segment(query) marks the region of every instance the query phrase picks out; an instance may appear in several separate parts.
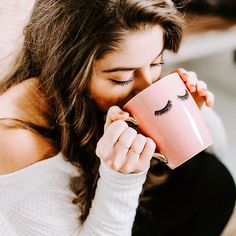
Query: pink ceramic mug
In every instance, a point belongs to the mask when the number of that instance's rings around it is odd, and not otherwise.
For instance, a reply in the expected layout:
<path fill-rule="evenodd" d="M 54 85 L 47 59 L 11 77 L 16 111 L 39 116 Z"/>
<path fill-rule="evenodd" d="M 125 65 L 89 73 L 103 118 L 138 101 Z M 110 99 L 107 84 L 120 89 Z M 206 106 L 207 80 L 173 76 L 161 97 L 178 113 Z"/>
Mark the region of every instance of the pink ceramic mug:
<path fill-rule="evenodd" d="M 145 89 L 134 97 L 124 105 L 123 109 L 129 112 L 134 117 L 137 122 L 138 128 L 140 132 L 154 140 L 161 155 L 157 155 L 166 162 L 167 165 L 172 169 L 174 169 L 212 144 L 212 140 L 205 122 L 202 117 L 199 109 L 191 95 L 188 91 L 185 85 L 177 73 L 173 73 L 161 79 Z"/>

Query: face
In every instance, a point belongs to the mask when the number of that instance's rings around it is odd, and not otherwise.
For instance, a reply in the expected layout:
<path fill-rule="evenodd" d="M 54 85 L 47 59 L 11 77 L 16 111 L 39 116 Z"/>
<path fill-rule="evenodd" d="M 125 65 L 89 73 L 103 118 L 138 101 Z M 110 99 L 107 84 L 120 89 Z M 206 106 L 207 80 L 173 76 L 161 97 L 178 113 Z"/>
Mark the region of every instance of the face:
<path fill-rule="evenodd" d="M 132 32 L 126 35 L 119 48 L 115 51 L 105 55 L 102 59 L 100 59 L 95 62 L 94 73 L 90 86 L 90 94 L 97 105 L 102 111 L 106 111 L 113 105 L 117 105 L 121 107 L 130 99 L 138 93 L 159 79 L 162 64 L 163 36 L 163 29 L 159 26 L 154 26 L 142 31 Z"/>

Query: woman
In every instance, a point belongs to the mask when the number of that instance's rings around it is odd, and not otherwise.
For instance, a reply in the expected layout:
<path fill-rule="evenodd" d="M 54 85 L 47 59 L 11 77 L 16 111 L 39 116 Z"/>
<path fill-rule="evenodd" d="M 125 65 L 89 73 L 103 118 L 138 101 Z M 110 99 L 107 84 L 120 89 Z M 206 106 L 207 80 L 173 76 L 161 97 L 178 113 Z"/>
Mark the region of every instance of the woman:
<path fill-rule="evenodd" d="M 30 20 L 25 29 L 25 39 L 23 48 L 11 73 L 1 82 L 0 113 L 1 122 L 0 133 L 0 161 L 1 213 L 0 218 L 2 235 L 130 235 L 140 195 L 155 148 L 154 142 L 149 138 L 139 134 L 125 122 L 130 115 L 122 110 L 122 105 L 132 97 L 160 78 L 163 50 L 168 49 L 177 52 L 182 36 L 182 19 L 170 0 L 118 1 L 38 0 L 35 4 Z M 213 101 L 212 94 L 206 90 L 205 85 L 190 73 L 183 70 L 178 71 L 200 106 L 204 103 L 211 107 Z M 139 232 L 134 227 L 134 235 Z"/>

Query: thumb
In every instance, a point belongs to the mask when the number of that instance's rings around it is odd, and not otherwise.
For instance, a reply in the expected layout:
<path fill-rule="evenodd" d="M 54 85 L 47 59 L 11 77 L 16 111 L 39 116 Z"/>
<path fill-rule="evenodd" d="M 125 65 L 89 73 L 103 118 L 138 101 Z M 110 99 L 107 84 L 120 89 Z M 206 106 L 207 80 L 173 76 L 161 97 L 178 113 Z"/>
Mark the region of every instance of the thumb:
<path fill-rule="evenodd" d="M 104 131 L 106 130 L 109 125 L 113 122 L 117 120 L 127 120 L 129 118 L 129 114 L 128 112 L 124 112 L 124 111 L 120 109 L 121 108 L 117 106 L 113 106 L 111 107 L 110 107 L 107 113 L 106 120 L 104 127 Z"/>

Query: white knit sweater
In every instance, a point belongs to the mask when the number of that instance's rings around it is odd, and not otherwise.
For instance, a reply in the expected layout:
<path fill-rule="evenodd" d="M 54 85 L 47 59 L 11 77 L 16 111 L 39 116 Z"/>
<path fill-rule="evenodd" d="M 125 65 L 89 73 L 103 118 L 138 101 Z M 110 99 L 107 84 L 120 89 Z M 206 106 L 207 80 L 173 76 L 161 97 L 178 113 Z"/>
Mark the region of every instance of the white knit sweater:
<path fill-rule="evenodd" d="M 73 235 L 86 236 L 122 236 L 131 235 L 131 231 L 141 189 L 146 177 L 146 172 L 135 174 L 124 174 L 117 172 L 111 170 L 102 163 L 99 170 L 101 176 L 98 183 L 95 195 L 89 215 L 82 227 L 78 222 L 79 211 L 76 205 L 72 204 L 72 200 L 75 196 L 69 187 L 71 177 L 79 175 L 77 169 L 72 165 L 64 160 L 61 152 L 58 155 L 49 159 L 42 161 L 10 174 L 4 175 L 0 175 L 0 236 L 69 236 Z M 221 151 L 225 143 L 225 139 L 224 132 L 221 120 L 211 109 L 204 108 L 202 112 L 208 124 L 213 137 L 214 143 L 209 150 L 217 154 Z"/>
<path fill-rule="evenodd" d="M 146 172 L 135 174 L 124 174 L 112 171 L 103 164 L 101 164 L 99 169 L 100 175 L 96 192 L 89 215 L 82 227 L 78 222 L 79 211 L 76 205 L 72 204 L 72 200 L 75 196 L 69 187 L 71 177 L 79 175 L 77 169 L 69 163 L 64 160 L 62 154 L 58 155 L 49 159 L 42 161 L 10 174 L 0 176 L 0 236 L 13 236 L 17 235 L 28 236 L 68 236 L 72 235 L 95 236 L 117 236 L 122 236 L 131 235 L 131 231 L 140 192 L 146 176 Z"/>

